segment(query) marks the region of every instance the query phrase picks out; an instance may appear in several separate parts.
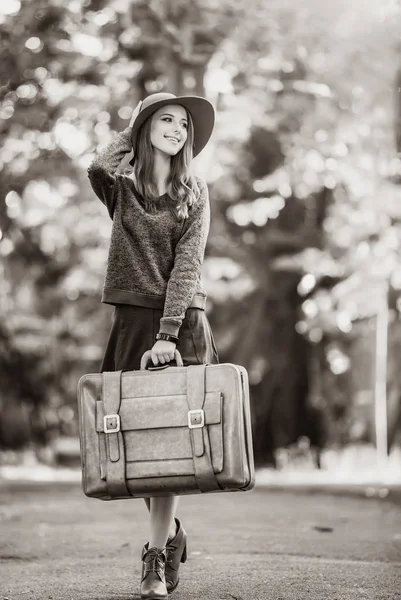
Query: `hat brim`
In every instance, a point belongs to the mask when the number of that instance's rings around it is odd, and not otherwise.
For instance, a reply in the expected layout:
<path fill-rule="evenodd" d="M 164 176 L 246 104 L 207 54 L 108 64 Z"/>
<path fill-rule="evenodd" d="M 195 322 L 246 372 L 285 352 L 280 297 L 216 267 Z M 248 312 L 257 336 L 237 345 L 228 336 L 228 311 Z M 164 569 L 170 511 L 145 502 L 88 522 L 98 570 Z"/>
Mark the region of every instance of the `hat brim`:
<path fill-rule="evenodd" d="M 181 105 L 187 110 L 191 117 L 194 129 L 194 134 L 193 157 L 197 156 L 205 147 L 211 136 L 214 128 L 215 120 L 215 113 L 213 105 L 205 98 L 194 96 L 183 96 L 170 98 L 156 102 L 142 110 L 138 115 L 132 126 L 131 138 L 134 149 L 137 135 L 139 129 L 149 116 L 164 106 L 169 105 Z M 132 166 L 135 160 L 135 156 L 130 162 Z"/>

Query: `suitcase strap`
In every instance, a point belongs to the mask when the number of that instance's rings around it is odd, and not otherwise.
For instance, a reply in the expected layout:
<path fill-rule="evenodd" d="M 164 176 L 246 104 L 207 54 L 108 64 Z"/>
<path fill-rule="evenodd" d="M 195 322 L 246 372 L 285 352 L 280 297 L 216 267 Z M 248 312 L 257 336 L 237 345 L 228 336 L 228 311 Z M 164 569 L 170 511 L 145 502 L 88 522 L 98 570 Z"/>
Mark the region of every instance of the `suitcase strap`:
<path fill-rule="evenodd" d="M 120 418 L 119 413 L 121 401 L 121 375 L 122 371 L 114 372 L 102 372 L 103 400 L 105 412 L 104 423 L 104 428 L 106 439 L 107 450 L 106 465 L 106 478 L 108 491 L 111 497 L 131 496 L 126 485 L 125 468 L 125 448 L 122 433 L 120 430 Z"/>
<path fill-rule="evenodd" d="M 212 464 L 210 442 L 207 428 L 204 422 L 205 383 L 206 369 L 206 365 L 195 365 L 187 367 L 187 392 L 186 396 L 189 410 L 188 415 L 188 424 L 190 435 L 194 464 L 195 478 L 198 486 L 201 492 L 205 492 L 216 491 L 221 489 L 214 473 Z"/>

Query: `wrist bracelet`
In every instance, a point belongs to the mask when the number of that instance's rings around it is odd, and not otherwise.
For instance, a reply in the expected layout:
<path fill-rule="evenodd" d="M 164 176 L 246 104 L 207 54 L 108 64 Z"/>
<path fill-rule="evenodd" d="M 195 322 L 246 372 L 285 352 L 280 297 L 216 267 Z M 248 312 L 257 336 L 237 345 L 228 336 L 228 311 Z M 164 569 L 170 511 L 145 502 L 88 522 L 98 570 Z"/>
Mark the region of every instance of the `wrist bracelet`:
<path fill-rule="evenodd" d="M 173 342 L 174 342 L 177 346 L 179 342 L 179 338 L 175 336 L 165 333 L 158 333 L 155 337 L 156 340 L 161 340 Z"/>

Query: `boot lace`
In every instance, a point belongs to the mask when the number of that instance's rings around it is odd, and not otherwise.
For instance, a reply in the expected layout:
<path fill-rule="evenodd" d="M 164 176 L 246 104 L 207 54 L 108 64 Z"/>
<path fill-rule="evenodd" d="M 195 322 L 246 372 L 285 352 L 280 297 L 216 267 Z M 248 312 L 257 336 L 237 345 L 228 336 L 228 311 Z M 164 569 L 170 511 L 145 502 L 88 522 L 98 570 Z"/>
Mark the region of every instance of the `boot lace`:
<path fill-rule="evenodd" d="M 165 549 L 151 548 L 145 553 L 143 559 L 146 573 L 153 572 L 157 573 L 160 576 L 163 571 L 165 564 L 166 560 L 166 556 Z"/>

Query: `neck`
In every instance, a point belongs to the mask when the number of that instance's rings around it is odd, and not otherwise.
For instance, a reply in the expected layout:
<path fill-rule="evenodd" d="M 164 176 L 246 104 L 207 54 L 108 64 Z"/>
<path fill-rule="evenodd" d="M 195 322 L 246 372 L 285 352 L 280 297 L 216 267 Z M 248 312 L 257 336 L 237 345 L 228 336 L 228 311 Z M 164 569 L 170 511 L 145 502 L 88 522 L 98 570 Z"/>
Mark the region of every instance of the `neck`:
<path fill-rule="evenodd" d="M 153 173 L 155 182 L 160 196 L 166 193 L 166 183 L 168 178 L 170 174 L 171 166 L 171 157 L 161 152 L 155 151 L 154 154 L 154 169 Z"/>

